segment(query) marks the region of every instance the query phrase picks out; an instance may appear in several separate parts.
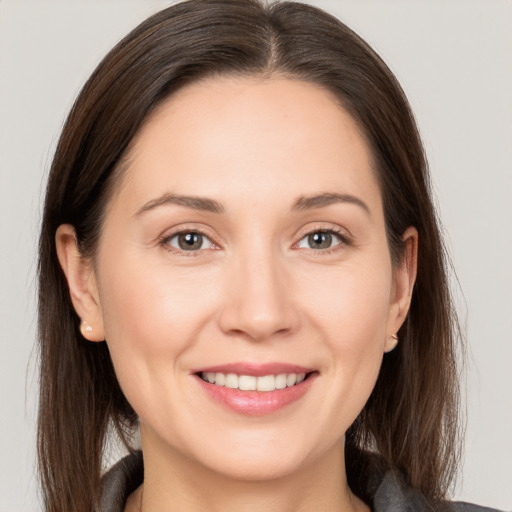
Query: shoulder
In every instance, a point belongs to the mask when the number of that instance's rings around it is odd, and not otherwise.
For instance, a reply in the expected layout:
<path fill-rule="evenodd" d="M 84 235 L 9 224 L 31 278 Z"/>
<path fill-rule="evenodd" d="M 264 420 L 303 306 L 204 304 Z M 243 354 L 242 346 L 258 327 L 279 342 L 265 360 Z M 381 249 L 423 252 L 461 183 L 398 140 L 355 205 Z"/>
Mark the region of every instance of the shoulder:
<path fill-rule="evenodd" d="M 375 512 L 499 512 L 499 510 L 462 502 L 442 502 L 434 505 L 419 492 L 406 484 L 400 474 L 393 471 L 389 471 L 384 475 L 373 496 L 372 510 Z"/>
<path fill-rule="evenodd" d="M 497 509 L 489 508 L 463 502 L 455 502 L 451 504 L 453 512 L 501 512 Z"/>

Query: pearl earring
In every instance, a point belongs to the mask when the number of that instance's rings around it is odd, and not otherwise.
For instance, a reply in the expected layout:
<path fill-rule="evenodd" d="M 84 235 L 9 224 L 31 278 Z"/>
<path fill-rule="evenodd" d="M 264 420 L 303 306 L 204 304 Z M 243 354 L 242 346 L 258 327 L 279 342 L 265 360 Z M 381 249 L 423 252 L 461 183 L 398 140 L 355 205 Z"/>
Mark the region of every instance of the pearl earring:
<path fill-rule="evenodd" d="M 387 346 L 385 350 L 386 353 L 390 352 L 395 349 L 398 344 L 398 338 L 397 334 L 393 334 L 389 337 L 392 339 L 388 340 Z"/>
<path fill-rule="evenodd" d="M 88 332 L 89 333 L 93 331 L 93 330 L 92 326 L 87 323 L 86 321 L 82 321 L 82 331 Z"/>

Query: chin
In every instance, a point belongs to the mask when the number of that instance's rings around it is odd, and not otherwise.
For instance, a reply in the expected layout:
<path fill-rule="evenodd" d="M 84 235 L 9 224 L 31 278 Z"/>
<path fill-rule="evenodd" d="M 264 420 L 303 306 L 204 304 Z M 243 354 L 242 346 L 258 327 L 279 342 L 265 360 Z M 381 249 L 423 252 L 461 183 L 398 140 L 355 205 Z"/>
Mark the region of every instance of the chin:
<path fill-rule="evenodd" d="M 294 459 L 284 460 L 276 460 L 276 456 L 269 456 L 269 453 L 260 453 L 257 457 L 252 454 L 240 455 L 234 458 L 232 457 L 216 461 L 213 465 L 210 460 L 205 466 L 211 471 L 225 478 L 243 482 L 270 481 L 285 478 L 297 472 L 299 468 L 304 466 L 307 461 Z"/>

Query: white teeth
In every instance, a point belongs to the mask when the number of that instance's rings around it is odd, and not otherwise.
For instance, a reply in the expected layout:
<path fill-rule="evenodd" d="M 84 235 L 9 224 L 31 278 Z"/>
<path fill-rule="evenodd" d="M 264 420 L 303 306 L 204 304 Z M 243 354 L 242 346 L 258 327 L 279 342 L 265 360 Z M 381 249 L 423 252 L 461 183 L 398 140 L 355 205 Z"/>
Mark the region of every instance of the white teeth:
<path fill-rule="evenodd" d="M 238 386 L 240 390 L 256 390 L 257 384 L 257 378 L 253 376 L 241 375 L 238 379 Z"/>
<path fill-rule="evenodd" d="M 291 387 L 291 386 L 295 385 L 297 379 L 297 375 L 295 374 L 288 374 L 287 377 L 286 383 L 287 387 Z"/>
<path fill-rule="evenodd" d="M 276 389 L 283 389 L 286 387 L 287 383 L 287 375 L 285 374 L 280 374 L 275 377 L 275 385 Z"/>
<path fill-rule="evenodd" d="M 288 388 L 305 381 L 306 373 L 294 374 L 296 373 L 259 376 L 259 377 L 247 375 L 239 375 L 232 373 L 225 374 L 218 372 L 202 372 L 201 377 L 205 381 L 218 386 L 224 386 L 231 389 L 239 389 L 245 391 L 256 391 L 265 392 Z"/>
<path fill-rule="evenodd" d="M 275 390 L 275 376 L 273 375 L 265 375 L 267 376 L 262 376 L 258 377 L 257 382 L 257 390 L 260 391 L 271 391 Z"/>
<path fill-rule="evenodd" d="M 229 388 L 234 389 L 238 388 L 238 376 L 235 374 L 227 374 L 225 378 L 225 384 L 224 382 L 225 387 Z"/>

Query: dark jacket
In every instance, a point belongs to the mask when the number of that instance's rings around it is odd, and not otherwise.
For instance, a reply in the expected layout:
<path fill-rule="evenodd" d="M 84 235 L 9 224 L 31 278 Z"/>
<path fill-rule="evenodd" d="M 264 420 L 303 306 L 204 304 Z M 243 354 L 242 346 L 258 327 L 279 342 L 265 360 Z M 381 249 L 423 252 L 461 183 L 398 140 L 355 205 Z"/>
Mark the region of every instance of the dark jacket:
<path fill-rule="evenodd" d="M 375 491 L 370 498 L 371 503 L 368 503 L 373 512 L 492 512 L 497 510 L 460 502 L 443 503 L 433 508 L 420 493 L 407 486 L 399 476 L 394 472 L 389 471 L 381 477 L 377 476 L 379 481 Z M 124 458 L 109 470 L 104 476 L 102 482 L 103 487 L 101 512 L 123 512 L 127 497 L 143 482 L 143 464 L 141 452 L 137 452 Z M 369 479 L 375 481 L 375 475 Z"/>

